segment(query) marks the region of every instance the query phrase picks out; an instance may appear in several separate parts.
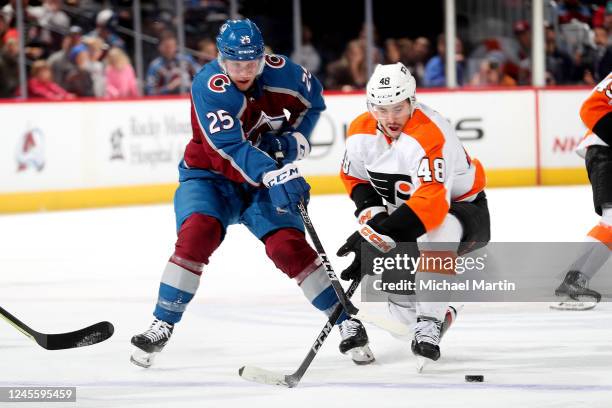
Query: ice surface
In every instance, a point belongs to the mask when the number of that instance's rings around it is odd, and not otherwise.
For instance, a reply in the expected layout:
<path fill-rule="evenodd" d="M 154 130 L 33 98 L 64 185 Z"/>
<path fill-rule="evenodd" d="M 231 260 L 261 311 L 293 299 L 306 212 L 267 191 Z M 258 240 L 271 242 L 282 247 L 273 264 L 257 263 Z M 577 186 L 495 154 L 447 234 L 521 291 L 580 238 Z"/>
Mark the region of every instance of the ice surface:
<path fill-rule="evenodd" d="M 265 255 L 264 247 L 241 226 L 231 227 L 226 238 L 206 269 L 197 295 L 153 369 L 144 370 L 129 363 L 130 337 L 148 327 L 161 273 L 175 240 L 173 209 L 168 205 L 0 216 L 0 304 L 40 332 L 71 331 L 105 319 L 115 323 L 115 337 L 99 345 L 64 351 L 46 351 L 0 320 L 0 386 L 54 385 L 77 386 L 77 403 L 42 405 L 57 407 L 245 407 L 247 403 L 259 407 L 496 407 L 612 407 L 612 305 L 607 302 L 588 312 L 554 312 L 544 304 L 467 304 L 442 343 L 443 357 L 419 375 L 407 343 L 401 342 L 371 326 L 369 333 L 377 364 L 357 367 L 337 351 L 339 333 L 333 332 L 297 389 L 286 389 L 246 382 L 237 375 L 238 367 L 248 364 L 291 374 L 297 368 L 326 320 L 305 301 L 298 287 L 280 272 Z M 579 241 L 598 220 L 592 209 L 590 188 L 578 187 L 492 189 L 488 191 L 494 241 Z M 337 271 L 348 263 L 331 255 L 355 227 L 351 202 L 344 196 L 314 196 L 310 206 L 311 217 Z M 484 384 L 464 383 L 464 374 L 483 374 Z M 367 310 L 384 313 L 382 304 L 367 304 Z M 25 406 L 0 402 L 0 406 Z"/>

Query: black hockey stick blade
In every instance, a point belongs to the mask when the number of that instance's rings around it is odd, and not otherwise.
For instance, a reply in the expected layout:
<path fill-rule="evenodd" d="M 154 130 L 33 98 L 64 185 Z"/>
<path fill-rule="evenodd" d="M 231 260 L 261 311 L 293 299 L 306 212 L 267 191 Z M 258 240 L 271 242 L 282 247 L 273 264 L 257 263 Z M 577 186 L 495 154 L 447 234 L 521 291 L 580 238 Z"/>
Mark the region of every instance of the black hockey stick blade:
<path fill-rule="evenodd" d="M 88 327 L 73 332 L 54 334 L 47 334 L 38 332 L 34 330 L 21 321 L 0 306 L 0 316 L 22 333 L 37 343 L 42 347 L 48 350 L 57 350 L 81 347 L 95 344 L 106 340 L 112 336 L 114 332 L 114 326 L 109 322 L 100 322 Z"/>
<path fill-rule="evenodd" d="M 82 347 L 96 344 L 105 341 L 113 335 L 114 331 L 114 327 L 109 321 L 104 321 L 76 331 L 72 332 L 57 334 L 45 334 L 39 333 L 35 338 L 36 342 L 47 350 L 58 350 Z"/>

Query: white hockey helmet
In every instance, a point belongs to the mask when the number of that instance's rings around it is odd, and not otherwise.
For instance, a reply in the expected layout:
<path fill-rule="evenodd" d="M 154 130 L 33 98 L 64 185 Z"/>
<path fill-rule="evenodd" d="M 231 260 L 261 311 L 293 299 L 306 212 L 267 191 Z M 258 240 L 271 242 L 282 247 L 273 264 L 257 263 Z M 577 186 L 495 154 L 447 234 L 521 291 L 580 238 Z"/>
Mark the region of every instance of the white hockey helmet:
<path fill-rule="evenodd" d="M 400 62 L 393 64 L 382 65 L 378 64 L 368 82 L 366 87 L 368 107 L 390 105 L 398 103 L 408 99 L 410 103 L 412 111 L 416 102 L 416 81 L 407 68 Z"/>

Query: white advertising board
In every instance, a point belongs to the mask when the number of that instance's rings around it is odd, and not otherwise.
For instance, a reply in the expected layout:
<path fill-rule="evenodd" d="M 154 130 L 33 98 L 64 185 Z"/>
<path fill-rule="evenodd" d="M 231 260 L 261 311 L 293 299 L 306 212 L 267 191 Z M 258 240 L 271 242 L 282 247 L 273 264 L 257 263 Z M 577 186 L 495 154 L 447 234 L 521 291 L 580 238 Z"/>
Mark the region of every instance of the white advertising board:
<path fill-rule="evenodd" d="M 99 101 L 52 103 L 0 103 L 0 121 L 3 125 L 0 140 L 0 193 L 33 192 L 172 183 L 177 182 L 177 165 L 191 136 L 189 100 L 185 98 L 171 99 L 148 99 L 129 101 Z M 537 126 L 536 91 L 539 99 L 539 112 L 541 163 L 543 168 L 582 167 L 582 162 L 573 152 L 573 147 L 585 132 L 577 112 L 589 90 L 521 90 L 418 92 L 417 98 L 449 119 L 471 156 L 479 158 L 487 170 L 535 169 L 537 164 Z M 366 109 L 364 93 L 326 95 L 327 110 L 323 113 L 311 139 L 313 146 L 311 157 L 299 165 L 306 175 L 337 175 L 343 154 L 346 129 L 352 120 Z"/>
<path fill-rule="evenodd" d="M 541 90 L 539 94 L 540 120 L 541 150 L 541 168 L 584 168 L 584 161 L 573 151 L 587 130 L 580 118 L 579 113 L 581 105 L 589 94 L 589 90 Z"/>
<path fill-rule="evenodd" d="M 453 92 L 417 93 L 418 100 L 432 107 L 450 120 L 454 125 L 458 136 L 471 156 L 478 158 L 483 164 L 486 169 L 503 169 L 534 168 L 536 163 L 535 122 L 536 124 L 534 92 L 529 90 L 519 91 L 479 91 L 473 92 L 461 91 Z"/>
<path fill-rule="evenodd" d="M 487 169 L 534 168 L 536 164 L 535 111 L 535 99 L 533 91 L 476 92 L 449 92 L 417 93 L 417 99 L 443 114 L 452 123 L 470 155 L 479 159 Z M 344 139 L 346 130 L 353 119 L 366 110 L 365 94 L 333 95 L 326 96 L 327 109 L 322 115 L 312 136 L 313 148 L 311 157 L 299 166 L 305 174 L 310 175 L 336 174 L 339 170 L 344 148 Z"/>
<path fill-rule="evenodd" d="M 90 158 L 92 162 L 91 173 L 91 182 L 96 186 L 124 185 L 162 183 L 172 183 L 178 180 L 177 166 L 183 155 L 185 147 L 191 137 L 190 104 L 188 98 L 179 100 L 153 101 L 143 103 L 121 102 L 100 104 L 88 112 L 91 118 L 91 122 L 96 124 L 86 142 L 91 151 Z"/>
<path fill-rule="evenodd" d="M 15 104 L 0 104 L 0 122 L 2 126 L 0 137 L 0 192 L 38 191 L 84 187 L 85 165 L 88 158 L 82 142 L 83 122 L 81 118 L 84 112 L 82 105 L 74 103 L 59 104 L 15 103 Z"/>

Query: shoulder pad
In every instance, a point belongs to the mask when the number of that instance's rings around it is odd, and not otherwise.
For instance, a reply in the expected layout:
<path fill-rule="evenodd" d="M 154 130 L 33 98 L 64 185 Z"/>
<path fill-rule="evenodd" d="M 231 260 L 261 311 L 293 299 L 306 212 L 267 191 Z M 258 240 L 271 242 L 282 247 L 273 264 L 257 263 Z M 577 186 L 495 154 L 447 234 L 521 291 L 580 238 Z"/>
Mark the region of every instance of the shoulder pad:
<path fill-rule="evenodd" d="M 202 68 L 195 76 L 192 85 L 191 92 L 194 103 L 202 103 L 206 105 L 207 110 L 218 108 L 222 108 L 235 115 L 240 111 L 244 102 L 244 94 L 235 87 L 228 76 L 222 72 L 217 62 L 213 61 Z"/>
<path fill-rule="evenodd" d="M 278 54 L 265 54 L 265 66 L 261 76 L 264 85 L 267 85 L 292 89 L 297 89 L 304 70 L 301 66 L 293 62 L 286 56 Z"/>

